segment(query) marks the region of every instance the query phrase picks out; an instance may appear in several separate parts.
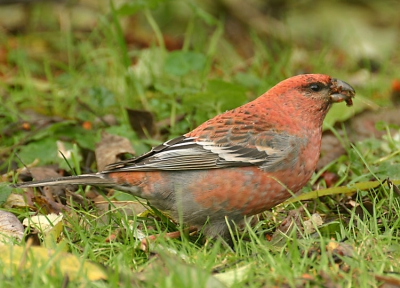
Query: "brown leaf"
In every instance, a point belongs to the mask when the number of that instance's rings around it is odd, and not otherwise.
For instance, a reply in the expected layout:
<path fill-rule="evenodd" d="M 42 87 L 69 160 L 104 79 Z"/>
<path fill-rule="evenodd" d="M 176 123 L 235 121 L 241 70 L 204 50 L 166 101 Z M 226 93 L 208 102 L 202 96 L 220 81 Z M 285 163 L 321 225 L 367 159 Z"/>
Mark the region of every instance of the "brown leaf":
<path fill-rule="evenodd" d="M 29 169 L 30 174 L 33 179 L 38 180 L 43 180 L 53 178 L 59 178 L 60 176 L 56 171 L 54 167 L 34 167 Z M 49 201 L 54 201 L 54 197 L 65 197 L 65 191 L 66 185 L 63 185 L 59 186 L 49 186 L 43 187 L 42 192 L 43 190 L 43 194 Z"/>
<path fill-rule="evenodd" d="M 131 109 L 127 108 L 128 115 L 129 119 L 129 122 L 132 128 L 137 134 L 139 137 L 143 138 L 147 136 L 154 137 L 157 132 L 154 117 L 152 113 L 148 111 Z"/>
<path fill-rule="evenodd" d="M 65 190 L 68 185 L 60 185 L 56 186 L 46 186 L 36 190 L 41 192 L 43 194 L 35 194 L 33 188 L 27 188 L 25 196 L 26 197 L 29 205 L 37 207 L 41 210 L 43 209 L 42 213 L 46 214 L 51 213 L 59 213 L 67 207 L 61 203 L 65 196 Z M 54 178 L 59 178 L 60 176 L 53 167 L 33 167 L 28 170 L 24 169 L 20 174 L 20 178 L 23 180 L 29 180 L 33 179 L 38 180 L 42 180 Z"/>
<path fill-rule="evenodd" d="M 123 160 L 121 157 L 122 155 L 127 153 L 135 155 L 135 152 L 131 145 L 130 141 L 127 138 L 115 135 L 113 135 L 103 132 L 100 142 L 96 144 L 95 154 L 96 154 L 97 167 L 99 171 L 104 170 L 105 166 L 109 164 L 117 162 Z"/>
<path fill-rule="evenodd" d="M 46 215 L 52 213 L 58 214 L 62 211 L 69 208 L 60 203 L 58 203 L 41 195 L 35 195 L 32 199 L 33 204 L 34 202 L 34 207 L 41 213 Z"/>

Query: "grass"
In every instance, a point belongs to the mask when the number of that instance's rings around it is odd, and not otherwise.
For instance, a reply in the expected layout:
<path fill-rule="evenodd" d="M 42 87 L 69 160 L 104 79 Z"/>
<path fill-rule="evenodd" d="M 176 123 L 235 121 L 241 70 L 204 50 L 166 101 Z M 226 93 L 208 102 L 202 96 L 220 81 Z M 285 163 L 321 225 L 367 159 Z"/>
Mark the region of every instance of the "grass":
<path fill-rule="evenodd" d="M 225 36 L 224 21 L 209 14 L 197 4 L 188 5 L 188 19 L 168 26 L 168 4 L 149 1 L 159 8 L 126 6 L 122 12 L 129 14 L 137 8 L 135 34 L 122 25 L 118 6 L 96 15 L 97 27 L 84 32 L 67 25 L 57 29 L 49 4 L 32 5 L 31 24 L 24 33 L 1 35 L 2 46 L 7 48 L 7 62 L 0 67 L 4 80 L 1 85 L 0 125 L 3 129 L 0 140 L 1 170 L 5 173 L 22 166 L 16 155 L 27 165 L 39 158 L 38 166 L 57 164 L 68 173 L 96 171 L 93 150 L 102 130 L 129 138 L 138 155 L 147 151 L 150 146 L 188 131 L 210 117 L 255 98 L 280 80 L 302 71 L 326 73 L 345 80 L 359 69 L 357 61 L 331 48 L 330 43 L 318 50 L 309 50 L 307 64 L 293 61 L 292 55 L 303 46 L 295 42 L 268 41 L 251 32 L 249 38 L 255 54 L 251 60 L 243 59 Z M 175 225 L 160 215 L 133 215 L 109 202 L 109 209 L 101 211 L 95 206 L 81 204 L 71 201 L 62 223 L 62 234 L 56 234 L 59 239 L 51 244 L 45 241 L 46 234 L 39 233 L 38 240 L 41 246 L 74 255 L 82 262 L 89 260 L 99 265 L 92 270 L 95 276 L 80 274 L 74 277 L 61 267 L 49 269 L 52 258 L 41 256 L 26 237 L 17 246 L 23 247 L 26 256 L 17 259 L 17 265 L 9 264 L 10 258 L 0 256 L 1 267 L 0 280 L 3 286 L 24 287 L 79 285 L 94 287 L 134 286 L 145 287 L 314 287 L 318 286 L 347 287 L 376 287 L 389 280 L 381 280 L 387 277 L 399 282 L 399 200 L 395 188 L 383 184 L 375 189 L 358 191 L 350 195 L 333 195 L 299 203 L 282 205 L 264 213 L 253 225 L 242 228 L 235 241 L 233 250 L 220 241 L 199 239 L 195 236 L 183 236 L 179 239 L 158 238 L 150 247 L 150 252 L 139 249 L 141 243 L 135 236 L 138 230 L 149 235 L 174 231 Z M 378 179 L 399 179 L 400 141 L 393 130 L 387 130 L 383 139 L 367 139 L 350 145 L 345 136 L 342 140 L 347 153 L 331 163 L 326 170 L 339 176 L 338 186 Z M 383 104 L 388 85 L 387 73 L 394 79 L 398 74 L 395 55 L 385 55 L 381 70 L 376 73 L 376 81 L 356 88 L 358 94 Z M 157 132 L 142 139 L 131 129 L 126 108 L 149 110 L 158 124 L 167 119 L 169 123 L 158 126 Z M 34 214 L 41 214 L 43 207 L 37 202 L 30 207 L 2 208 L 15 214 L 21 220 Z M 320 213 L 324 223 L 312 232 L 305 232 L 304 224 L 314 213 Z M 169 51 L 167 27 L 183 40 L 182 50 Z M 56 140 L 62 140 L 76 157 L 66 160 L 57 156 Z M 317 173 L 302 191 L 307 192 L 327 186 Z M 128 36 L 137 37 L 142 34 L 153 36 L 144 40 L 149 46 L 142 50 L 135 46 L 141 39 L 127 40 Z M 109 125 L 97 120 L 109 114 L 115 115 L 117 124 Z M 133 201 L 129 196 L 117 194 L 113 200 Z M 2 194 L 8 196 L 12 191 L 1 185 Z M 52 116 L 62 117 L 63 121 L 52 122 Z M 104 268 L 107 280 L 99 280 Z M 345 65 L 337 64 L 342 57 L 346 57 Z M 40 114 L 38 122 L 30 111 Z M 88 191 L 79 190 L 79 194 L 85 197 Z M 290 225 L 286 228 L 281 223 L 286 220 Z M 183 114 L 181 122 L 173 120 Z M 27 230 L 25 236 L 36 237 Z M 335 134 L 339 127 L 331 127 Z M 290 212 L 295 221 L 287 217 Z"/>

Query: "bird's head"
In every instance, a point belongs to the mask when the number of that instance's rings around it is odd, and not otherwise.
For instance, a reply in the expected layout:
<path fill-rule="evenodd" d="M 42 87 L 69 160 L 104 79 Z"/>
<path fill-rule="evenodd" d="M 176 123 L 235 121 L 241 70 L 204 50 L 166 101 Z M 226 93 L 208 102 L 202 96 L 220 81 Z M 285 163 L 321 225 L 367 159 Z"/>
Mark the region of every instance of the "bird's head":
<path fill-rule="evenodd" d="M 348 106 L 352 106 L 352 99 L 355 95 L 355 90 L 347 83 L 341 80 L 322 74 L 302 74 L 283 80 L 272 88 L 264 95 L 268 97 L 268 102 L 280 103 L 280 108 L 284 110 L 286 106 L 289 113 L 298 111 L 303 114 L 318 116 L 324 118 L 329 109 L 333 103 L 341 102 L 345 102 Z"/>
<path fill-rule="evenodd" d="M 348 106 L 352 106 L 352 100 L 355 95 L 355 90 L 347 83 L 341 80 L 322 74 L 303 74 L 294 76 L 280 82 L 255 101 L 259 106 L 267 110 L 266 113 L 271 114 L 277 114 L 275 118 L 279 118 L 280 115 L 289 122 L 297 122 L 296 126 L 303 126 L 304 129 L 317 127 L 321 127 L 322 122 L 333 103 L 341 102 L 345 102 Z M 293 126 L 293 124 L 287 123 L 280 123 L 281 127 Z"/>

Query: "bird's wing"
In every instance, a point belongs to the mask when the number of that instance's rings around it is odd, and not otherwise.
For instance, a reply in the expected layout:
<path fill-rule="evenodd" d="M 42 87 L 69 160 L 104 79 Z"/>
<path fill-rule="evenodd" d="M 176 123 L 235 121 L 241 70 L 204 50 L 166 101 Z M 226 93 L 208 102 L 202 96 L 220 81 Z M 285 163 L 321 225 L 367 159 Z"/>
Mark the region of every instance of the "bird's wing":
<path fill-rule="evenodd" d="M 158 170 L 170 171 L 189 170 L 212 169 L 242 166 L 259 166 L 265 170 L 269 170 L 282 164 L 282 160 L 287 159 L 289 154 L 295 152 L 299 149 L 299 142 L 297 137 L 286 134 L 281 134 L 270 132 L 265 132 L 254 135 L 251 133 L 244 133 L 239 136 L 234 137 L 227 132 L 226 136 L 213 141 L 206 138 L 182 136 L 168 141 L 154 148 L 147 153 L 135 158 L 111 164 L 106 167 L 104 172 L 123 171 L 153 171 Z"/>

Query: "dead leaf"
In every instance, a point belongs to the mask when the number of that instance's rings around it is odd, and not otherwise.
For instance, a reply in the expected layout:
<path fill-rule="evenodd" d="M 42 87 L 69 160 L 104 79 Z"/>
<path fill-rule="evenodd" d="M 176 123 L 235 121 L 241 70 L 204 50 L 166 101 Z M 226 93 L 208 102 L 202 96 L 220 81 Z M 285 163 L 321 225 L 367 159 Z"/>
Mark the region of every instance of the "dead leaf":
<path fill-rule="evenodd" d="M 50 214 L 46 215 L 40 215 L 32 216 L 23 220 L 23 225 L 27 227 L 30 227 L 36 230 L 41 233 L 45 233 L 49 232 L 52 228 L 60 222 L 61 222 L 63 218 L 62 214 L 56 215 L 58 214 Z"/>
<path fill-rule="evenodd" d="M 251 271 L 253 269 L 252 264 L 247 264 L 247 265 L 235 268 L 225 272 L 224 273 L 214 274 L 214 277 L 223 283 L 228 287 L 232 287 L 235 283 L 239 283 L 245 281 L 247 277 L 247 276 Z"/>
<path fill-rule="evenodd" d="M 53 271 L 59 271 L 72 279 L 78 279 L 84 275 L 90 280 L 94 281 L 99 280 L 103 280 L 108 278 L 107 274 L 104 268 L 96 264 L 89 261 L 83 261 L 81 258 L 69 253 L 61 252 L 37 246 L 27 248 L 18 246 L 0 246 L 0 259 L 3 264 L 2 267 L 2 274 L 8 277 L 18 277 L 17 273 L 21 273 L 20 269 L 26 269 L 28 270 L 37 269 L 41 270 L 42 266 L 48 267 L 47 271 L 51 274 L 56 273 Z"/>
<path fill-rule="evenodd" d="M 143 138 L 150 137 L 154 137 L 157 132 L 156 126 L 153 114 L 148 111 L 142 110 L 128 109 L 127 107 L 127 109 L 129 120 L 130 125 L 135 132 L 136 132 L 139 137 Z"/>
<path fill-rule="evenodd" d="M 68 207 L 56 202 L 51 199 L 48 199 L 44 196 L 35 194 L 32 198 L 31 200 L 33 203 L 33 207 L 35 211 L 41 211 L 39 212 L 43 214 L 47 214 L 54 213 L 59 214 L 61 211 L 70 209 Z M 47 189 L 42 189 L 45 190 Z"/>
<path fill-rule="evenodd" d="M 59 178 L 60 176 L 61 175 L 56 172 L 55 167 L 33 167 L 28 170 L 23 170 L 21 173 L 21 178 L 24 177 L 29 177 L 36 180 L 42 180 L 54 178 Z M 55 202 L 54 197 L 65 197 L 65 191 L 66 185 L 61 185 L 59 186 L 51 186 L 43 187 L 42 191 L 45 198 L 49 200 Z"/>
<path fill-rule="evenodd" d="M 13 208 L 26 208 L 28 205 L 25 200 L 25 198 L 24 196 L 20 194 L 13 193 L 11 194 L 10 194 L 6 201 L 4 205 L 4 208 L 8 209 Z"/>
<path fill-rule="evenodd" d="M 44 246 L 48 248 L 56 248 L 56 244 L 60 238 L 63 228 L 63 214 L 56 215 L 58 214 L 49 214 L 47 215 L 40 215 L 32 216 L 23 220 L 23 225 L 31 228 L 31 234 L 41 234 L 43 237 Z"/>
<path fill-rule="evenodd" d="M 316 230 L 315 227 L 320 227 L 324 222 L 322 218 L 319 213 L 315 213 L 313 214 L 312 214 L 310 219 L 305 221 L 304 220 L 303 226 L 304 224 L 304 232 L 308 234 L 310 234 L 314 232 Z"/>
<path fill-rule="evenodd" d="M 25 206 L 33 207 L 41 209 L 43 214 L 54 213 L 59 213 L 63 210 L 68 208 L 61 203 L 61 199 L 65 199 L 65 190 L 68 185 L 60 185 L 58 186 L 46 186 L 35 190 L 43 193 L 41 194 L 35 193 L 33 188 L 28 188 L 23 196 L 24 202 L 26 201 Z M 55 170 L 54 168 L 48 167 L 33 167 L 28 170 L 23 168 L 19 175 L 22 181 L 28 180 L 29 181 L 33 179 L 37 180 L 41 180 L 53 178 L 59 178 L 60 176 Z M 6 205 L 14 205 L 18 206 L 23 207 L 21 201 L 17 204 L 10 202 L 12 201 L 18 200 L 19 196 L 14 196 L 6 201 L 10 203 Z"/>
<path fill-rule="evenodd" d="M 21 241 L 23 237 L 24 233 L 24 227 L 15 215 L 9 212 L 4 211 L 0 210 L 0 245 L 4 245 L 6 243 L 12 243 L 12 239 L 10 238 L 18 239 L 16 240 Z"/>
<path fill-rule="evenodd" d="M 96 144 L 96 148 L 95 150 L 97 166 L 98 170 L 101 171 L 108 165 L 122 160 L 121 155 L 128 153 L 134 155 L 136 154 L 130 142 L 127 138 L 115 135 L 109 134 L 107 132 L 103 132 L 101 136 L 101 141 Z"/>

